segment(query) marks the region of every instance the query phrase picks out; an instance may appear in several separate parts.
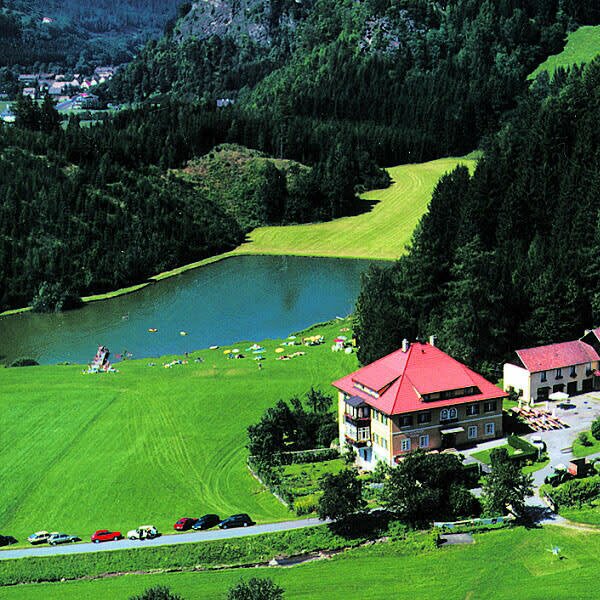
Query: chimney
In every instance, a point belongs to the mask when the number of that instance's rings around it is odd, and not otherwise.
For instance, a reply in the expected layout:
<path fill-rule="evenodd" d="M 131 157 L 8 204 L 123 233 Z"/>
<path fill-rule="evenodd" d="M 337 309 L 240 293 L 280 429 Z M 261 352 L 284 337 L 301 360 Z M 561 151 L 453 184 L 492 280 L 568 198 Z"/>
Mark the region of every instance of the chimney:
<path fill-rule="evenodd" d="M 430 335 L 429 340 L 429 344 L 434 347 L 435 347 L 435 342 L 437 338 L 438 337 L 434 335 Z"/>
<path fill-rule="evenodd" d="M 402 351 L 406 353 L 408 350 L 410 346 L 410 344 L 409 342 L 405 337 L 402 342 Z"/>

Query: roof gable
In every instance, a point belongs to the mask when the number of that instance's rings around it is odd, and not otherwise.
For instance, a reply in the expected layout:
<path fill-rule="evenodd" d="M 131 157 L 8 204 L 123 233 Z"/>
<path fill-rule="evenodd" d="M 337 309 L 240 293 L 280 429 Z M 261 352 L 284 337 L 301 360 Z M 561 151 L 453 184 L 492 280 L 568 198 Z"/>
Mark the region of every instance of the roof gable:
<path fill-rule="evenodd" d="M 586 343 L 579 340 L 517 350 L 516 352 L 521 362 L 529 372 L 537 372 L 566 367 L 574 365 L 587 363 L 600 360 L 600 357 L 593 347 Z"/>
<path fill-rule="evenodd" d="M 482 400 L 488 398 L 498 398 L 506 395 L 503 391 L 461 363 L 434 346 L 424 343 L 413 343 L 406 352 L 398 350 L 333 383 L 334 386 L 348 394 L 361 397 L 371 406 L 389 415 L 422 410 L 438 407 Z M 439 398 L 429 399 L 423 397 L 432 394 L 467 389 L 473 388 L 472 392 L 446 399 Z M 369 393 L 369 389 L 377 393 Z"/>

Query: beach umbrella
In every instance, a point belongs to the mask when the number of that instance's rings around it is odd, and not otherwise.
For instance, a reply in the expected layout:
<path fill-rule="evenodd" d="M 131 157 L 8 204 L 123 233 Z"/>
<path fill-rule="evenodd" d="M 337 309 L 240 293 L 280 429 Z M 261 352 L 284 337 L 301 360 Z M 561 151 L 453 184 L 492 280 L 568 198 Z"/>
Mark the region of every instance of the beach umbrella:
<path fill-rule="evenodd" d="M 569 399 L 569 395 L 567 393 L 561 392 L 555 392 L 549 395 L 549 399 L 555 401 L 564 401 L 568 399 Z"/>
<path fill-rule="evenodd" d="M 223 353 L 224 354 L 226 355 L 232 353 L 232 350 L 230 349 L 226 349 L 228 350 L 224 350 Z"/>
<path fill-rule="evenodd" d="M 276 353 L 280 353 L 284 352 L 284 348 L 280 347 L 278 348 L 276 348 L 275 351 Z"/>

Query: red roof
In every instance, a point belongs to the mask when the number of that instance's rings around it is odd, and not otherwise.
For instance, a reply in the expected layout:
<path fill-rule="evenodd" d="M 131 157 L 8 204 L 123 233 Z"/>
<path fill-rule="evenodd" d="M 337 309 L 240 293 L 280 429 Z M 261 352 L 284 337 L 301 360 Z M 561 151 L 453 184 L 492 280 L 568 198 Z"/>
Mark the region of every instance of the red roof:
<path fill-rule="evenodd" d="M 506 397 L 507 394 L 481 376 L 437 348 L 425 343 L 412 343 L 406 352 L 398 350 L 360 369 L 333 383 L 334 386 L 345 393 L 363 398 L 367 404 L 388 415 L 399 414 L 484 400 Z M 428 401 L 422 399 L 423 395 L 439 392 L 461 389 L 472 387 L 478 388 L 478 393 L 442 400 Z M 358 388 L 357 384 L 372 391 L 373 393 Z"/>
<path fill-rule="evenodd" d="M 593 347 L 579 340 L 531 348 L 516 351 L 519 358 L 527 370 L 532 373 L 587 363 L 600 360 L 600 357 Z"/>

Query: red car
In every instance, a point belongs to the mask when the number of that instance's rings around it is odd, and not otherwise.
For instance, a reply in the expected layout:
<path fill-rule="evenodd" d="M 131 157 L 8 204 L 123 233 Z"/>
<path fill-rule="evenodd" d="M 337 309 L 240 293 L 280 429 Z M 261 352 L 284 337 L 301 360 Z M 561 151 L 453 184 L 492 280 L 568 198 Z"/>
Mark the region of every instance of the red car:
<path fill-rule="evenodd" d="M 180 518 L 174 525 L 174 529 L 178 531 L 185 531 L 191 529 L 192 527 L 198 520 L 197 518 Z"/>
<path fill-rule="evenodd" d="M 117 541 L 123 537 L 121 533 L 117 531 L 112 531 L 104 529 L 105 530 L 97 530 L 91 537 L 92 542 L 97 543 L 105 541 Z"/>

